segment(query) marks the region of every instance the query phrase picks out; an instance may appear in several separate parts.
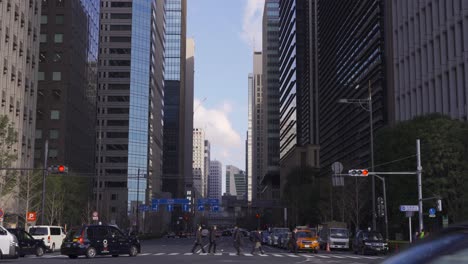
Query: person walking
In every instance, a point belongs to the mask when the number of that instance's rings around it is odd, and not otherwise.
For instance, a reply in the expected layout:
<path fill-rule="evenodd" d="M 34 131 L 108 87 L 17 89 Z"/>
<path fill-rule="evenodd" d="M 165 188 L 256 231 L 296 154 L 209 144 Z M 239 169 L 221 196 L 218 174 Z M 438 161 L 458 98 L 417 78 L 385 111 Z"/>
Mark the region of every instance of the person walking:
<path fill-rule="evenodd" d="M 291 248 L 291 252 L 295 254 L 297 254 L 297 228 L 294 228 L 293 232 L 291 234 L 290 244 Z"/>
<path fill-rule="evenodd" d="M 204 247 L 202 241 L 202 231 L 201 233 L 202 227 L 199 225 L 196 232 L 196 239 L 193 247 L 191 252 L 194 253 L 195 253 L 195 249 L 199 246 L 200 246 L 203 253 L 206 253 L 204 249 Z"/>
<path fill-rule="evenodd" d="M 210 231 L 209 236 L 209 246 L 208 253 L 212 252 L 211 251 L 212 245 L 213 247 L 213 253 L 216 253 L 216 233 L 217 227 L 215 226 L 213 226 Z"/>
<path fill-rule="evenodd" d="M 237 255 L 240 255 L 242 240 L 242 236 L 241 232 L 238 227 L 237 224 L 234 229 L 233 236 L 233 240 L 234 248 L 236 249 L 237 253 Z"/>
<path fill-rule="evenodd" d="M 258 228 L 253 234 L 253 247 L 251 253 L 251 254 L 255 254 L 254 253 L 257 248 L 263 256 L 264 253 L 261 242 L 262 241 L 261 236 L 261 232 Z"/>

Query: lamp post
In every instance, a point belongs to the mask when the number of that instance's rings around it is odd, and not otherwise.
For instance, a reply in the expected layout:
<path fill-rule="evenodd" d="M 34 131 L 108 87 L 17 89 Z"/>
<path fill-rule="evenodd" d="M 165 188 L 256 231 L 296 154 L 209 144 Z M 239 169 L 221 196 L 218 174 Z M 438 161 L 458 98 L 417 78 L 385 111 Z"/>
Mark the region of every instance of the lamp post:
<path fill-rule="evenodd" d="M 138 168 L 137 177 L 137 195 L 136 212 L 136 229 L 137 235 L 139 232 L 139 191 L 140 173 L 140 168 Z"/>
<path fill-rule="evenodd" d="M 369 112 L 370 134 L 370 140 L 371 162 L 371 171 L 374 171 L 374 161 L 373 126 L 373 120 L 372 97 L 371 82 L 369 79 L 368 90 L 368 98 L 364 99 L 339 99 L 337 103 L 358 104 L 365 110 Z M 371 178 L 372 188 L 372 220 L 373 230 L 376 230 L 376 226 L 375 197 L 375 177 L 373 174 Z M 362 104 L 367 104 L 368 108 L 363 107 Z M 361 86 L 357 85 L 354 89 L 358 89 Z"/>

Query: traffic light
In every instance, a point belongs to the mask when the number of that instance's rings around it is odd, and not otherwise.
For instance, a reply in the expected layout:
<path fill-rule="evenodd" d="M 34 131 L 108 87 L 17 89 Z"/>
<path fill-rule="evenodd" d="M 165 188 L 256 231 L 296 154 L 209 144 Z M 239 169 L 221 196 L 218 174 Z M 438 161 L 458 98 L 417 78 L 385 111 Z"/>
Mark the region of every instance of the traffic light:
<path fill-rule="evenodd" d="M 367 177 L 369 172 L 368 171 L 367 169 L 352 169 L 348 171 L 348 174 L 351 176 L 360 176 Z"/>
<path fill-rule="evenodd" d="M 384 199 L 382 197 L 378 197 L 377 202 L 378 216 L 380 217 L 384 217 L 385 215 L 385 208 Z"/>
<path fill-rule="evenodd" d="M 260 214 L 258 213 L 254 216 L 258 219 L 260 218 Z"/>
<path fill-rule="evenodd" d="M 439 199 L 437 201 L 437 211 L 442 211 L 442 201 L 443 200 Z"/>
<path fill-rule="evenodd" d="M 53 165 L 48 168 L 49 173 L 57 174 L 61 174 L 68 173 L 68 167 L 64 165 Z"/>

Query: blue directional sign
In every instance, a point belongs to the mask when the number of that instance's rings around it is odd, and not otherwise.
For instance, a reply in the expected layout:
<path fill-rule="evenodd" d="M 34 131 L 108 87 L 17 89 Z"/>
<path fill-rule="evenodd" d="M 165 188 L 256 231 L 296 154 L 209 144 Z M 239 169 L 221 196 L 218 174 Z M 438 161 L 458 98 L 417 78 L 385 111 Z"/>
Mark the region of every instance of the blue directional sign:
<path fill-rule="evenodd" d="M 152 199 L 152 204 L 161 204 L 165 205 L 170 204 L 188 204 L 190 203 L 189 199 Z"/>
<path fill-rule="evenodd" d="M 198 205 L 197 208 L 198 211 L 204 211 L 205 209 L 204 205 Z"/>
<path fill-rule="evenodd" d="M 189 204 L 183 204 L 182 207 L 184 212 L 189 212 L 190 211 L 190 207 Z"/>
<path fill-rule="evenodd" d="M 415 212 L 419 211 L 419 206 L 417 205 L 400 205 L 400 211 L 403 212 Z"/>
<path fill-rule="evenodd" d="M 151 210 L 156 212 L 160 210 L 159 209 L 158 204 L 154 204 L 154 202 L 151 207 Z"/>
<path fill-rule="evenodd" d="M 212 206 L 211 208 L 212 212 L 219 212 L 219 206 Z"/>
<path fill-rule="evenodd" d="M 139 206 L 139 210 L 143 212 L 149 211 L 149 206 L 142 204 Z"/>
<path fill-rule="evenodd" d="M 197 199 L 197 203 L 200 204 L 204 204 L 208 203 L 208 199 Z"/>
<path fill-rule="evenodd" d="M 209 200 L 208 198 L 208 203 L 212 205 L 218 205 L 219 203 L 219 199 L 215 198 L 210 198 Z"/>
<path fill-rule="evenodd" d="M 429 217 L 436 217 L 436 209 L 434 208 L 430 208 L 429 211 Z"/>
<path fill-rule="evenodd" d="M 172 204 L 168 204 L 167 206 L 167 210 L 168 212 L 172 212 L 173 211 L 173 207 L 174 207 Z"/>

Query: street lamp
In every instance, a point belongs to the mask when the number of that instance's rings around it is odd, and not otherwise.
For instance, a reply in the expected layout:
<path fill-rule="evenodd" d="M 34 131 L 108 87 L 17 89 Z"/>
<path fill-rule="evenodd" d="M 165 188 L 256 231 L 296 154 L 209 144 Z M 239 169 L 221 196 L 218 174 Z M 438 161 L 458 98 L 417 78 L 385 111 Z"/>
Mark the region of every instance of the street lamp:
<path fill-rule="evenodd" d="M 371 161 L 371 171 L 374 171 L 374 157 L 373 134 L 373 118 L 372 99 L 371 82 L 369 79 L 368 92 L 368 98 L 364 99 L 339 99 L 337 103 L 358 104 L 365 110 L 369 112 L 370 134 L 370 139 Z M 372 185 L 372 219 L 373 229 L 376 230 L 376 226 L 375 197 L 375 177 L 373 174 L 371 179 Z M 368 108 L 363 107 L 363 104 L 367 104 Z M 358 84 L 355 89 L 361 88 Z"/>

